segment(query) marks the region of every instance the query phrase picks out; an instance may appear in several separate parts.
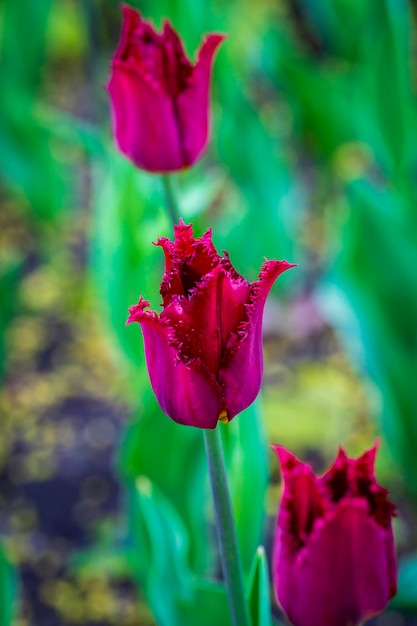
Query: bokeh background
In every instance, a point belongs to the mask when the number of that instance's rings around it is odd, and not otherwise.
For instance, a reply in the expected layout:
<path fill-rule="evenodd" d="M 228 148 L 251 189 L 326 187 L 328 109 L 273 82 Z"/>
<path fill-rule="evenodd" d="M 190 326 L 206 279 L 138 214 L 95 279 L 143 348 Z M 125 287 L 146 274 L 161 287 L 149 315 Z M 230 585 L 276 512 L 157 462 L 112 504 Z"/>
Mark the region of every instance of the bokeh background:
<path fill-rule="evenodd" d="M 105 86 L 120 30 L 121 12 L 116 0 L 0 0 L 0 518 L 0 622 L 2 626 L 159 626 L 228 624 L 224 593 L 220 586 L 201 433 L 174 425 L 160 412 L 151 393 L 144 365 L 139 327 L 124 327 L 128 308 L 143 293 L 157 309 L 163 258 L 151 242 L 171 234 L 160 178 L 137 171 L 113 147 Z M 378 626 L 417 625 L 417 205 L 416 2 L 398 0 L 145 0 L 131 3 L 159 27 L 166 16 L 180 32 L 192 59 L 204 32 L 219 31 L 228 34 L 215 61 L 213 81 L 212 140 L 203 160 L 174 179 L 182 214 L 199 235 L 210 226 L 217 249 L 227 249 L 236 268 L 253 281 L 264 258 L 284 258 L 299 265 L 278 280 L 265 311 L 265 376 L 261 398 L 223 432 L 244 564 L 248 573 L 257 544 L 263 542 L 269 555 L 281 485 L 278 469 L 267 442 L 282 443 L 323 472 L 341 444 L 354 456 L 381 439 L 376 475 L 399 507 L 394 529 L 401 564 L 399 594 L 385 613 L 371 622 Z"/>

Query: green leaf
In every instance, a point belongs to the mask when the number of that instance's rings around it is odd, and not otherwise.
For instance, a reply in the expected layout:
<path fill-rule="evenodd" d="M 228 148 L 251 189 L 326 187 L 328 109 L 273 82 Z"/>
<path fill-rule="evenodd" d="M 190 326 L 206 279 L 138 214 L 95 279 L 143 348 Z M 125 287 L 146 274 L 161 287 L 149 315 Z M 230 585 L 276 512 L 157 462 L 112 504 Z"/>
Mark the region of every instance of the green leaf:
<path fill-rule="evenodd" d="M 264 505 L 266 488 L 268 480 L 268 458 L 266 441 L 263 427 L 259 401 L 256 401 L 229 424 L 220 426 L 225 449 L 226 463 L 238 538 L 244 568 L 247 572 L 251 565 L 254 553 L 261 540 L 265 520 Z"/>
<path fill-rule="evenodd" d="M 66 184 L 64 186 L 63 168 L 48 125 L 48 120 L 40 120 L 37 107 L 39 90 L 46 57 L 45 36 L 51 8 L 52 0 L 41 0 L 33 3 L 22 0 L 15 2 L 5 2 L 2 17 L 2 37 L 0 41 L 0 91 L 2 95 L 0 101 L 0 147 L 1 177 L 12 190 L 17 188 L 27 198 L 27 208 L 35 220 L 49 220 L 65 203 Z"/>
<path fill-rule="evenodd" d="M 210 543 L 201 539 L 207 534 L 207 522 L 205 518 L 206 499 L 211 497 L 208 490 L 203 488 L 207 474 L 202 434 L 201 430 L 178 425 L 168 418 L 159 408 L 147 381 L 147 387 L 142 396 L 144 407 L 127 427 L 122 443 L 119 459 L 119 470 L 126 481 L 131 482 L 138 476 L 143 475 L 149 478 L 170 502 L 174 502 L 189 535 L 189 555 L 191 567 L 202 572 L 211 561 Z"/>
<path fill-rule="evenodd" d="M 17 287 L 20 277 L 20 273 L 22 261 L 20 257 L 12 252 L 4 257 L 0 266 L 0 300 L 1 304 L 0 311 L 0 381 L 4 373 L 4 370 L 7 364 L 6 357 L 6 332 L 9 322 L 12 320 L 17 308 Z"/>
<path fill-rule="evenodd" d="M 230 189 L 230 206 L 226 206 L 220 215 L 213 217 L 218 229 L 214 229 L 220 249 L 226 248 L 241 273 L 257 272 L 264 258 L 290 258 L 295 254 L 291 236 L 294 228 L 293 212 L 295 201 L 295 193 L 280 142 L 271 136 L 262 122 L 258 110 L 238 94 L 232 92 L 225 86 L 222 105 L 224 110 L 215 139 L 218 151 L 223 161 L 227 163 L 228 171 L 234 187 Z M 240 128 L 245 128 L 245 132 L 239 136 L 239 142 L 235 141 Z M 244 254 L 242 254 L 242 241 L 247 243 Z M 252 235 L 254 230 L 259 234 L 255 239 Z"/>
<path fill-rule="evenodd" d="M 341 145 L 355 140 L 355 116 L 361 113 L 352 109 L 351 87 L 352 71 L 350 66 L 335 59 L 324 59 L 320 62 L 308 56 L 295 39 L 293 33 L 285 22 L 276 27 L 271 36 L 274 43 L 271 49 L 275 63 L 273 78 L 285 95 L 289 103 L 289 113 L 292 124 L 292 133 L 304 137 L 307 143 L 320 157 L 331 158 Z M 325 105 L 322 94 L 326 94 Z"/>
<path fill-rule="evenodd" d="M 91 239 L 91 265 L 100 298 L 104 321 L 110 327 L 122 353 L 133 366 L 141 366 L 143 362 L 143 349 L 140 331 L 136 325 L 126 328 L 125 324 L 128 313 L 128 308 L 137 302 L 141 293 L 151 301 L 152 308 L 157 309 L 160 299 L 158 288 L 163 271 L 163 254 L 151 243 L 157 241 L 159 236 L 168 232 L 167 219 L 162 209 L 162 191 L 160 180 L 136 169 L 128 160 L 119 155 L 112 150 L 103 164 L 105 171 L 100 168 L 96 173 L 96 200 L 94 221 Z M 137 385 L 136 379 L 137 369 L 133 369 L 136 389 Z M 106 181 L 103 186 L 103 175 Z"/>
<path fill-rule="evenodd" d="M 190 599 L 192 592 L 192 582 L 191 573 L 188 567 L 188 538 L 186 530 L 176 510 L 148 478 L 144 476 L 138 478 L 129 493 L 128 514 L 128 555 L 136 580 L 145 591 L 150 607 L 154 614 L 157 622 L 161 626 L 178 626 L 182 624 L 179 603 Z"/>
<path fill-rule="evenodd" d="M 127 558 L 140 588 L 144 590 L 150 607 L 159 626 L 211 626 L 215 624 L 222 626 L 230 626 L 229 606 L 226 591 L 222 584 L 204 578 L 191 572 L 188 561 L 188 536 L 186 530 L 175 509 L 156 487 L 145 477 L 139 477 L 130 491 L 128 510 L 128 539 L 126 549 Z M 199 540 L 204 541 L 207 535 L 202 535 Z"/>
<path fill-rule="evenodd" d="M 268 564 L 263 546 L 259 546 L 256 551 L 253 561 L 248 583 L 248 600 L 252 626 L 272 626 L 271 620 L 270 597 L 269 587 Z"/>
<path fill-rule="evenodd" d="M 214 623 L 218 626 L 231 626 L 231 622 L 228 599 L 225 587 L 220 583 L 196 576 L 193 580 L 193 597 L 192 602 L 184 603 L 181 608 L 183 621 L 180 626 L 213 626 Z"/>
<path fill-rule="evenodd" d="M 383 429 L 388 443 L 407 484 L 417 498 L 417 461 L 415 453 L 417 446 L 417 415 L 415 401 L 415 382 L 417 378 L 417 357 L 415 347 L 417 343 L 417 289 L 415 275 L 417 264 L 417 248 L 415 240 L 415 231 L 408 219 L 408 210 L 404 205 L 403 199 L 394 192 L 380 191 L 365 181 L 359 181 L 349 187 L 351 213 L 344 227 L 340 254 L 329 279 L 344 292 L 356 318 L 363 347 L 363 364 L 381 392 L 382 402 L 380 416 Z M 352 337 L 346 336 L 347 343 L 352 344 Z"/>
<path fill-rule="evenodd" d="M 41 74 L 43 70 L 45 55 L 45 43 L 46 31 L 52 4 L 52 0 L 37 0 L 37 2 L 28 2 L 24 0 L 16 0 L 16 2 L 3 2 L 4 8 L 2 12 L 2 32 L 0 56 L 2 64 L 1 79 L 4 79 L 4 85 L 9 87 L 12 91 L 16 89 L 23 89 L 33 96 L 39 87 Z"/>
<path fill-rule="evenodd" d="M 15 614 L 17 591 L 17 580 L 15 571 L 12 567 L 7 559 L 3 548 L 0 545 L 0 623 L 4 626 L 11 626 Z"/>
<path fill-rule="evenodd" d="M 0 161 L 2 165 L 0 176 L 12 189 L 18 188 L 28 200 L 25 207 L 35 221 L 49 220 L 62 208 L 65 189 L 62 164 L 52 154 L 51 148 L 52 140 L 51 134 L 47 124 L 40 120 L 32 105 L 31 98 L 25 90 L 12 90 L 8 84 L 2 91 L 2 97 L 0 101 Z M 48 193 L 44 192 L 47 180 Z"/>
<path fill-rule="evenodd" d="M 379 161 L 385 165 L 393 175 L 404 172 L 404 167 L 410 174 L 416 157 L 415 143 L 412 138 L 416 129 L 415 96 L 413 92 L 411 71 L 412 27 L 411 8 L 407 0 L 373 0 L 369 4 L 366 26 L 361 29 L 363 40 L 360 63 L 358 70 L 357 95 L 368 107 L 367 115 L 357 118 L 360 135 L 372 146 Z"/>

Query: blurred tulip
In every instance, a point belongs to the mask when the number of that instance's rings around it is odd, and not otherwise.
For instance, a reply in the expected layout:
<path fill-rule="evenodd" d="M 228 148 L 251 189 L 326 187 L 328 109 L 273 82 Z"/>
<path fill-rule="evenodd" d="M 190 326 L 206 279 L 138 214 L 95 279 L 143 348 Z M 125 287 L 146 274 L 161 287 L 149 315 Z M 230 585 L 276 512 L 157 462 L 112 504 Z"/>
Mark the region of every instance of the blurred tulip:
<path fill-rule="evenodd" d="M 215 428 L 219 419 L 227 422 L 253 402 L 259 392 L 263 370 L 262 341 L 262 315 L 267 295 L 277 277 L 292 265 L 285 261 L 267 260 L 261 268 L 259 279 L 251 284 L 238 274 L 231 264 L 227 255 L 221 258 L 212 243 L 210 229 L 200 238 L 194 238 L 192 227 L 181 222 L 174 229 L 174 242 L 162 237 L 156 243 L 164 249 L 166 268 L 160 290 L 163 300 L 162 314 L 146 310 L 150 303 L 140 298 L 139 303 L 131 308 L 128 323 L 136 321 L 141 324 L 144 340 L 146 360 L 153 390 L 163 411 L 176 422 L 203 428 Z"/>
<path fill-rule="evenodd" d="M 274 545 L 273 566 L 274 583 L 278 602 L 294 626 L 355 626 L 381 611 L 396 592 L 396 562 L 391 522 L 395 507 L 388 499 L 386 490 L 377 484 L 374 474 L 374 464 L 377 449 L 376 445 L 357 459 L 349 459 L 341 448 L 333 465 L 322 478 L 316 477 L 310 468 L 281 446 L 273 446 L 281 465 L 284 481 L 284 490 L 278 520 Z"/>
<path fill-rule="evenodd" d="M 112 73 L 108 86 L 110 96 L 114 137 L 120 150 L 138 167 L 151 172 L 166 172 L 178 170 L 193 164 L 203 151 L 208 139 L 209 117 L 208 107 L 211 67 L 214 53 L 224 37 L 217 34 L 210 34 L 201 45 L 196 65 L 192 65 L 185 55 L 181 40 L 168 21 L 164 23 L 163 31 L 160 35 L 132 8 L 123 5 L 124 18 L 120 43 L 112 62 Z"/>

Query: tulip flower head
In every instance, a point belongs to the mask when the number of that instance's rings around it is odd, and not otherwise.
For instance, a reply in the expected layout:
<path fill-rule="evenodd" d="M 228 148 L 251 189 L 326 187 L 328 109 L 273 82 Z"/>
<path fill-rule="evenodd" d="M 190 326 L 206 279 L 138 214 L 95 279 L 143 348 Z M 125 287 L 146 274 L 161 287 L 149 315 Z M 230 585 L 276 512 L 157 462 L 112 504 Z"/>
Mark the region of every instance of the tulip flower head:
<path fill-rule="evenodd" d="M 274 543 L 273 575 L 277 599 L 293 626 L 355 626 L 383 610 L 390 599 L 396 592 L 396 563 L 391 521 L 395 508 L 388 499 L 386 490 L 377 484 L 374 473 L 374 465 L 377 449 L 376 445 L 357 459 L 348 458 L 341 448 L 333 465 L 323 477 L 316 477 L 310 468 L 281 446 L 273 446 L 280 462 L 284 480 L 284 488 Z"/>
<path fill-rule="evenodd" d="M 227 255 L 219 256 L 211 240 L 211 229 L 199 238 L 194 238 L 192 227 L 181 222 L 174 227 L 174 241 L 161 237 L 157 243 L 164 250 L 166 267 L 160 290 L 163 302 L 161 314 L 148 310 L 149 303 L 141 297 L 138 304 L 130 308 L 128 323 L 138 321 L 142 328 L 147 366 L 154 393 L 163 411 L 176 422 L 197 427 L 214 429 L 219 420 L 227 422 L 253 402 L 259 392 L 263 369 L 262 344 L 262 316 L 265 302 L 270 289 L 279 275 L 292 266 L 285 261 L 268 260 L 262 266 L 258 280 L 251 283 L 236 272 Z"/>
<path fill-rule="evenodd" d="M 209 91 L 212 61 L 215 52 L 224 37 L 218 34 L 210 34 L 201 45 L 196 64 L 192 65 L 185 55 L 182 42 L 170 23 L 166 21 L 160 34 L 132 8 L 124 5 L 121 40 L 112 62 L 112 73 L 108 86 L 111 103 L 113 130 L 119 149 L 138 167 L 151 172 L 166 172 L 180 170 L 193 164 L 201 154 L 207 142 L 209 126 Z"/>

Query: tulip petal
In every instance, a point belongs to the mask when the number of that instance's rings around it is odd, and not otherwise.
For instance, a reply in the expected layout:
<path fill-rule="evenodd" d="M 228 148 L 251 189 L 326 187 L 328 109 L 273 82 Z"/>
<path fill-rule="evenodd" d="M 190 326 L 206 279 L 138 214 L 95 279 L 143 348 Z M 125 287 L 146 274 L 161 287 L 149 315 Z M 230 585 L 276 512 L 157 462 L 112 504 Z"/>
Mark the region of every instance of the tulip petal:
<path fill-rule="evenodd" d="M 343 449 L 339 449 L 339 454 L 331 468 L 324 474 L 320 480 L 333 502 L 337 502 L 346 495 L 351 495 L 365 498 L 368 502 L 370 513 L 378 523 L 385 527 L 390 527 L 391 519 L 395 513 L 395 506 L 388 500 L 388 491 L 377 484 L 374 471 L 376 455 L 379 445 L 379 440 L 374 446 L 355 459 L 349 459 Z"/>
<path fill-rule="evenodd" d="M 215 50 L 223 37 L 211 34 L 202 46 L 196 66 L 192 66 L 185 54 L 181 40 L 169 22 L 165 22 L 163 32 L 159 33 L 133 9 L 124 4 L 121 39 L 112 63 L 112 74 L 107 87 L 110 95 L 113 132 L 119 149 L 139 167 L 152 172 L 176 171 L 192 164 L 205 146 L 207 139 L 208 98 L 211 63 Z"/>
<path fill-rule="evenodd" d="M 186 225 L 181 221 L 174 228 L 174 241 L 159 237 L 157 244 L 164 249 L 166 268 L 160 290 L 163 301 L 163 310 L 160 316 L 144 309 L 150 305 L 141 299 L 138 305 L 131 308 L 129 321 L 138 321 L 142 326 L 147 361 L 153 388 L 162 408 L 175 420 L 184 423 L 197 422 L 193 415 L 188 422 L 179 416 L 179 386 L 188 384 L 188 377 L 195 377 L 197 385 L 207 385 L 209 395 L 216 395 L 211 400 L 209 427 L 214 427 L 221 414 L 223 421 L 228 421 L 254 401 L 259 390 L 262 374 L 262 314 L 266 298 L 275 279 L 291 265 L 284 261 L 268 261 L 262 267 L 258 281 L 250 283 L 233 268 L 227 254 L 220 256 L 213 245 L 210 229 L 200 238 L 194 238 L 192 225 Z M 167 357 L 164 378 L 158 374 L 164 369 L 158 361 L 163 359 L 164 352 Z M 164 390 L 162 381 L 167 375 L 169 379 Z M 187 402 L 192 390 L 186 388 Z M 197 387 L 196 396 L 200 396 L 201 390 Z M 177 369 L 172 373 L 174 364 Z M 171 392 L 173 400 L 168 397 Z"/>
<path fill-rule="evenodd" d="M 113 132 L 119 149 L 139 167 L 152 172 L 177 171 L 193 164 L 207 143 L 210 71 L 214 52 L 223 38 L 219 35 L 209 35 L 200 50 L 197 63 L 194 67 L 185 55 L 181 39 L 168 21 L 164 23 L 163 32 L 159 33 L 131 7 L 123 5 L 123 21 L 121 38 L 112 63 L 112 75 L 107 87 L 110 95 Z"/>
<path fill-rule="evenodd" d="M 158 33 L 151 24 L 142 18 L 139 12 L 126 5 L 122 5 L 123 17 L 121 40 L 114 57 L 126 66 L 145 77 L 149 77 L 154 85 L 164 92 L 171 98 L 176 97 L 186 86 L 192 72 L 192 66 L 185 55 L 181 39 L 168 21 L 164 23 L 163 33 Z"/>
<path fill-rule="evenodd" d="M 325 474 L 321 477 L 320 481 L 322 484 L 328 495 L 329 500 L 336 503 L 344 497 L 349 491 L 352 486 L 352 482 L 349 469 L 349 465 L 350 461 L 347 456 L 343 448 L 339 448 L 338 454 L 333 464 Z M 352 490 L 351 495 L 354 495 L 356 492 Z"/>
<path fill-rule="evenodd" d="M 227 415 L 229 421 L 253 402 L 259 391 L 262 379 L 263 371 L 262 338 L 262 319 L 265 302 L 268 294 L 273 284 L 280 274 L 294 266 L 285 261 L 274 261 L 266 261 L 261 269 L 259 280 L 250 284 L 250 292 L 246 309 L 246 314 L 240 326 L 235 333 L 232 333 L 228 341 L 219 373 L 219 381 L 224 390 Z"/>
<path fill-rule="evenodd" d="M 152 83 L 150 77 L 145 77 L 116 59 L 113 63 L 111 79 L 107 85 L 111 100 L 111 105 L 113 130 L 119 149 L 139 167 L 151 172 L 159 172 L 175 170 L 183 168 L 183 157 L 177 120 L 171 99 L 156 84 Z M 162 144 L 165 150 L 160 150 Z"/>
<path fill-rule="evenodd" d="M 395 508 L 387 499 L 387 491 L 377 484 L 374 474 L 374 465 L 377 445 L 357 459 L 350 459 L 341 448 L 330 470 L 320 478 L 316 477 L 307 465 L 280 446 L 273 446 L 281 463 L 284 480 L 284 491 L 277 523 L 273 555 L 273 575 L 277 599 L 293 626 L 355 626 L 382 610 L 396 591 L 396 563 L 391 520 Z M 301 532 L 305 531 L 304 541 Z"/>
<path fill-rule="evenodd" d="M 204 276 L 190 294 L 188 298 L 182 297 L 171 302 L 163 311 L 161 318 L 168 321 L 173 331 L 174 344 L 180 357 L 185 362 L 191 359 L 200 359 L 215 378 L 218 376 L 219 369 L 226 347 L 226 343 L 231 333 L 236 331 L 244 314 L 249 292 L 249 283 L 240 277 L 236 281 L 219 265 L 213 270 Z"/>
<path fill-rule="evenodd" d="M 310 536 L 308 544 L 299 551 L 295 562 L 291 561 L 281 545 L 281 541 L 277 542 L 274 554 L 274 573 L 279 601 L 294 626 L 347 626 L 359 623 L 382 610 L 395 592 L 395 561 L 391 530 L 388 534 L 370 517 L 364 500 L 351 498 L 338 506 L 317 523 L 315 530 Z"/>
<path fill-rule="evenodd" d="M 211 67 L 215 52 L 220 44 L 224 39 L 224 35 L 212 34 L 205 39 L 199 52 L 198 59 L 187 87 L 178 95 L 177 102 L 178 112 L 182 133 L 183 148 L 188 164 L 192 164 L 202 152 L 207 142 L 209 134 L 209 115 L 208 110 Z"/>
<path fill-rule="evenodd" d="M 141 299 L 137 305 L 131 308 L 128 323 L 135 321 L 139 322 L 141 326 L 144 340 L 146 361 L 152 387 L 156 397 L 163 411 L 175 421 L 181 424 L 203 428 L 215 428 L 220 414 L 222 410 L 220 390 L 215 379 L 200 362 L 198 358 L 186 364 L 179 360 L 177 351 L 171 344 L 172 329 L 154 312 L 144 310 L 150 303 Z"/>
<path fill-rule="evenodd" d="M 272 448 L 275 452 L 280 462 L 285 488 L 282 500 L 278 522 L 281 532 L 285 532 L 286 538 L 284 544 L 289 556 L 295 558 L 298 551 L 306 542 L 317 519 L 324 514 L 325 508 L 318 481 L 308 464 L 303 463 L 282 446 L 273 445 Z"/>
<path fill-rule="evenodd" d="M 211 272 L 218 264 L 220 258 L 211 240 L 212 234 L 211 228 L 207 230 L 201 238 L 194 238 L 192 225 L 185 225 L 181 219 L 180 224 L 174 226 L 174 242 L 165 237 L 159 238 L 157 244 L 163 248 L 165 258 L 166 268 L 160 291 L 163 298 L 163 305 L 167 306 L 175 296 L 182 295 L 188 296 L 190 292 L 199 282 L 203 276 Z"/>
<path fill-rule="evenodd" d="M 161 67 L 161 73 L 163 77 L 163 82 L 166 93 L 174 99 L 186 88 L 189 82 L 193 71 L 193 67 L 185 55 L 183 46 L 180 38 L 169 22 L 165 20 L 163 32 L 161 38 L 160 47 L 163 52 L 163 59 Z M 182 122 L 178 120 L 179 125 Z"/>
<path fill-rule="evenodd" d="M 139 38 L 134 36 L 142 29 L 144 23 L 139 13 L 128 5 L 123 4 L 122 7 L 123 18 L 120 41 L 115 53 L 114 59 L 120 59 L 126 61 L 131 55 L 130 45 L 132 40 Z"/>

